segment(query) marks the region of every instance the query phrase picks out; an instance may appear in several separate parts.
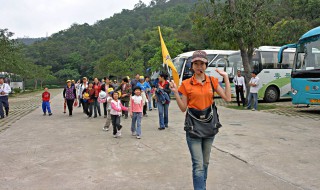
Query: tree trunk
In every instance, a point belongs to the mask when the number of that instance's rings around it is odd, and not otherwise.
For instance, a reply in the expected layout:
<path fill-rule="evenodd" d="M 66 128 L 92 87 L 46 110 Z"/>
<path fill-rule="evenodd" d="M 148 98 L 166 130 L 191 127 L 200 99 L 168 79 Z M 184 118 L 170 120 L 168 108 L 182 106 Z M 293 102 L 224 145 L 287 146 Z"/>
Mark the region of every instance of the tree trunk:
<path fill-rule="evenodd" d="M 35 84 L 34 89 L 37 89 L 37 79 L 34 79 L 34 86 Z"/>

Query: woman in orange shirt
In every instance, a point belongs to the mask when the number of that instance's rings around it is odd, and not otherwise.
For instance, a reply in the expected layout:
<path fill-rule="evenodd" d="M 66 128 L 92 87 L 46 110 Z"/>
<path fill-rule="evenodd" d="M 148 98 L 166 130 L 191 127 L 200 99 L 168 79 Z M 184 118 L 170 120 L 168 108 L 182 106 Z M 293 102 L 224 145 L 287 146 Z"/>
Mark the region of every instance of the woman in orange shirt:
<path fill-rule="evenodd" d="M 181 111 L 184 112 L 189 108 L 194 108 L 199 110 L 203 110 L 213 104 L 214 93 L 211 86 L 210 82 L 212 81 L 213 86 L 218 95 L 226 101 L 231 101 L 231 90 L 228 75 L 226 72 L 216 69 L 217 72 L 224 78 L 225 84 L 225 90 L 220 86 L 217 78 L 207 76 L 205 73 L 206 68 L 208 67 L 208 63 L 207 56 L 205 52 L 200 50 L 194 52 L 192 58 L 192 63 L 191 67 L 194 73 L 194 74 L 191 78 L 184 80 L 179 88 L 172 82 L 170 82 L 170 87 L 176 98 L 176 101 Z M 206 189 L 207 172 L 209 161 L 211 149 L 213 143 L 214 137 L 210 138 L 191 138 L 188 132 L 186 132 L 186 138 L 189 149 L 191 155 L 193 171 L 192 170 L 193 178 L 193 185 L 195 190 L 202 190 Z M 179 92 L 183 95 L 180 97 Z"/>

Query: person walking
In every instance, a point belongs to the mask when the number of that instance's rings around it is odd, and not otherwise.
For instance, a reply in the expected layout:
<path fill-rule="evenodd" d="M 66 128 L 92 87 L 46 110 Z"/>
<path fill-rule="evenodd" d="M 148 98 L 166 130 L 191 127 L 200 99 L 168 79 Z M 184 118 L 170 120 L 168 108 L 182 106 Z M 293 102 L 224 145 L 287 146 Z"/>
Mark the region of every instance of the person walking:
<path fill-rule="evenodd" d="M 130 84 L 132 89 L 135 89 L 136 86 L 139 81 L 140 77 L 140 75 L 138 74 L 136 74 L 134 79 L 132 79 Z M 134 94 L 134 92 L 132 92 L 132 97 Z"/>
<path fill-rule="evenodd" d="M 227 73 L 216 68 L 216 72 L 222 76 L 225 82 L 225 90 L 220 86 L 217 78 L 208 76 L 205 73 L 205 71 L 208 66 L 208 61 L 206 53 L 203 51 L 195 51 L 192 56 L 192 62 L 191 67 L 194 73 L 192 77 L 183 81 L 181 85 L 178 89 L 174 82 L 170 82 L 170 87 L 173 92 L 177 102 L 178 106 L 182 112 L 185 112 L 187 109 L 192 108 L 199 110 L 204 110 L 209 107 L 213 105 L 214 101 L 214 92 L 212 86 L 221 98 L 228 102 L 231 101 L 231 89 L 229 79 Z M 192 164 L 192 168 L 193 186 L 195 190 L 205 190 L 206 188 L 207 175 L 210 156 L 212 145 L 214 140 L 214 136 L 210 138 L 195 138 L 190 136 L 190 131 L 186 130 L 186 139 L 189 150 L 191 156 Z M 181 98 L 179 94 L 179 93 L 181 93 Z"/>
<path fill-rule="evenodd" d="M 259 78 L 257 77 L 257 73 L 256 71 L 252 71 L 251 74 L 252 77 L 249 82 L 250 90 L 248 97 L 248 102 L 247 109 L 251 109 L 251 102 L 253 97 L 253 103 L 254 103 L 252 111 L 256 111 L 257 109 L 258 103 L 258 99 L 259 83 Z"/>
<path fill-rule="evenodd" d="M 120 95 L 121 97 L 121 93 L 117 91 L 114 91 L 112 96 L 113 100 L 111 100 L 111 111 L 110 111 L 113 128 L 113 137 L 116 138 L 121 136 L 121 129 L 122 127 L 120 123 L 121 122 L 120 120 L 122 112 L 120 111 L 128 111 L 128 108 L 123 106 L 120 101 L 119 98 Z"/>
<path fill-rule="evenodd" d="M 168 128 L 168 110 L 170 102 L 170 95 L 171 91 L 169 87 L 169 83 L 167 80 L 168 75 L 164 73 L 161 73 L 158 78 L 159 78 L 158 88 L 155 88 L 157 99 L 157 105 L 159 117 L 159 130 L 163 130 L 166 128 Z"/>
<path fill-rule="evenodd" d="M 110 79 L 108 77 L 104 77 L 104 79 L 105 83 L 103 85 L 102 83 L 101 90 L 102 91 L 106 92 L 107 96 L 107 100 L 109 96 L 108 90 L 109 88 L 113 88 L 114 89 L 113 85 L 111 83 Z M 107 113 L 108 113 L 107 109 L 108 105 L 108 101 L 107 101 L 104 103 L 103 104 L 104 118 L 107 118 Z"/>
<path fill-rule="evenodd" d="M 67 85 L 64 89 L 63 94 L 63 96 L 66 102 L 69 113 L 70 118 L 72 115 L 73 110 L 73 106 L 74 102 L 77 102 L 76 95 L 76 90 L 75 85 L 72 85 L 71 80 L 67 80 Z"/>
<path fill-rule="evenodd" d="M 0 76 L 0 119 L 3 119 L 5 116 L 5 114 L 7 118 L 9 114 L 9 103 L 8 99 L 9 95 L 11 92 L 11 88 L 8 84 L 4 82 L 4 76 Z M 4 111 L 5 109 L 5 113 Z"/>
<path fill-rule="evenodd" d="M 80 80 L 79 79 L 75 85 L 76 88 L 78 101 L 79 103 L 78 102 L 78 107 L 81 107 L 81 100 L 79 92 L 80 86 L 82 84 Z"/>
<path fill-rule="evenodd" d="M 93 107 L 95 95 L 95 90 L 93 88 L 93 83 L 89 83 L 87 89 L 86 87 L 83 91 L 82 98 L 83 96 L 83 105 L 84 113 L 89 117 L 87 118 L 91 118 L 93 113 Z"/>
<path fill-rule="evenodd" d="M 99 115 L 100 117 L 101 115 L 100 103 L 98 101 L 98 97 L 101 90 L 101 84 L 98 79 L 99 78 L 94 78 L 93 89 L 95 90 L 94 105 L 94 118 L 98 117 L 97 116 L 98 113 Z"/>
<path fill-rule="evenodd" d="M 110 111 L 111 113 L 111 107 L 112 95 L 114 91 L 114 89 L 112 88 L 108 88 L 107 93 L 108 93 L 107 102 L 107 117 L 106 122 L 103 128 L 104 131 L 108 131 L 110 126 L 111 120 L 111 116 Z"/>
<path fill-rule="evenodd" d="M 83 77 L 82 79 L 82 83 L 79 84 L 78 89 L 79 106 L 80 108 L 82 104 L 82 107 L 84 103 L 83 102 L 83 95 L 82 97 L 84 89 L 88 88 L 88 81 L 86 77 Z M 83 108 L 83 112 L 86 113 L 85 110 L 84 106 Z"/>
<path fill-rule="evenodd" d="M 44 91 L 42 94 L 42 102 L 43 100 L 42 104 L 43 114 L 45 116 L 48 110 L 48 115 L 51 116 L 52 114 L 50 106 L 50 93 L 48 92 L 48 88 L 46 87 L 45 86 Z"/>
<path fill-rule="evenodd" d="M 152 86 L 151 81 L 149 76 L 146 76 L 145 78 L 145 82 L 149 84 L 149 88 L 146 89 L 146 93 L 148 101 L 148 110 L 151 111 L 152 111 L 152 92 L 151 94 Z"/>
<path fill-rule="evenodd" d="M 140 76 L 140 79 L 136 86 L 141 88 L 142 92 L 141 94 L 143 101 L 143 115 L 144 117 L 148 117 L 147 112 L 147 104 L 149 100 L 148 95 L 148 91 L 150 91 L 151 87 L 148 82 L 146 82 L 143 76 Z"/>
<path fill-rule="evenodd" d="M 241 76 L 241 71 L 239 70 L 237 70 L 237 76 L 234 77 L 233 82 L 235 86 L 236 96 L 236 98 L 238 106 L 240 106 L 240 102 L 239 98 L 241 97 L 241 101 L 244 108 L 245 105 L 245 100 L 244 95 L 246 87 L 245 84 L 245 80 L 243 76 Z"/>
<path fill-rule="evenodd" d="M 131 97 L 130 104 L 131 105 L 129 111 L 130 109 L 130 116 L 132 119 L 131 128 L 132 136 L 136 136 L 137 140 L 141 138 L 141 125 L 143 106 L 143 102 L 141 94 L 141 89 L 138 85 L 134 90 L 135 95 Z"/>
<path fill-rule="evenodd" d="M 127 82 L 129 82 L 127 77 L 124 77 L 122 80 L 121 85 L 114 91 L 120 91 L 122 95 L 119 97 L 123 106 L 128 107 L 129 107 L 130 98 L 131 92 L 131 87 L 129 83 Z M 124 110 L 123 113 L 123 114 L 125 117 L 126 120 L 128 117 L 128 111 Z"/>

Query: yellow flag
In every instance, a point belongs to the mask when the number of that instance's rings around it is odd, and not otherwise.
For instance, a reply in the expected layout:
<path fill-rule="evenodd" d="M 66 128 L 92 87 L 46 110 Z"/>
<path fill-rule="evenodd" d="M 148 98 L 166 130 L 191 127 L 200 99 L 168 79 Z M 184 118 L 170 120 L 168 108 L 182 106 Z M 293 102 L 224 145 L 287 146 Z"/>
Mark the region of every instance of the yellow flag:
<path fill-rule="evenodd" d="M 172 71 L 172 73 L 173 79 L 176 85 L 179 86 L 179 75 L 171 59 L 170 55 L 166 46 L 162 37 L 161 30 L 160 32 L 160 27 L 158 27 L 159 31 L 161 46 L 162 50 L 163 62 L 164 64 L 168 64 L 167 65 Z"/>

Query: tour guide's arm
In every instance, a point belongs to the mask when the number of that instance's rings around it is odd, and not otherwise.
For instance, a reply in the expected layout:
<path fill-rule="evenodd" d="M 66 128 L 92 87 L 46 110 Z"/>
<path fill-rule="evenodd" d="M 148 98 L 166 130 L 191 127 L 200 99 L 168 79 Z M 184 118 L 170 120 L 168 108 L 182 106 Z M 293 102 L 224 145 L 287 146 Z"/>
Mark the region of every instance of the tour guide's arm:
<path fill-rule="evenodd" d="M 226 101 L 229 102 L 231 101 L 231 89 L 229 80 L 228 75 L 227 73 L 218 69 L 216 69 L 216 73 L 217 72 L 224 78 L 225 84 L 225 89 L 224 89 L 219 85 L 218 84 L 218 88 L 214 90 L 218 93 L 218 95 Z M 176 84 L 174 82 L 170 82 L 170 88 L 174 94 L 178 105 L 181 111 L 184 112 L 186 111 L 188 102 L 187 99 L 188 98 L 184 95 L 180 98 Z"/>

